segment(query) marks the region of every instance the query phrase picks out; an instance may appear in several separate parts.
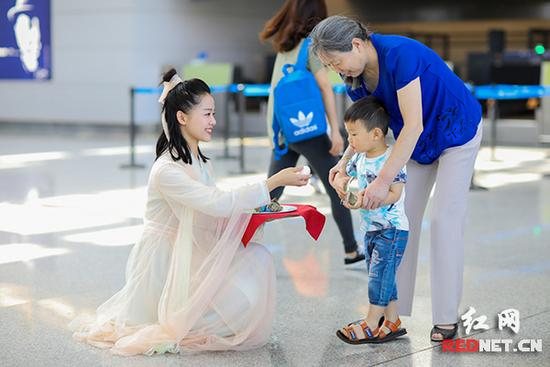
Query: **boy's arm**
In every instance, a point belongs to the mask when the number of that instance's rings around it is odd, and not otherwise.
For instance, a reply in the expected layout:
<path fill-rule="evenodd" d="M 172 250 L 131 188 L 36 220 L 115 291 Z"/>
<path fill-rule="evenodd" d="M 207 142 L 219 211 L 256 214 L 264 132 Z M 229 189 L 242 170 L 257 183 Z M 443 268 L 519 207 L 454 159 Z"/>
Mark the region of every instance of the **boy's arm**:
<path fill-rule="evenodd" d="M 394 182 L 390 187 L 388 194 L 385 199 L 380 206 L 384 206 L 396 203 L 400 198 L 402 194 L 405 183 L 401 182 Z"/>

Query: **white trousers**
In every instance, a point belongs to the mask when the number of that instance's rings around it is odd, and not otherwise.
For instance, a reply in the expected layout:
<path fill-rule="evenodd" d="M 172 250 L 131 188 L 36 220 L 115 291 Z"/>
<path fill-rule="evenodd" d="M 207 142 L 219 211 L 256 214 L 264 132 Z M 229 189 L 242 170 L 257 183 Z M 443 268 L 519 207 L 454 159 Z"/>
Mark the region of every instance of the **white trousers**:
<path fill-rule="evenodd" d="M 480 122 L 475 137 L 463 145 L 446 149 L 437 161 L 429 165 L 423 165 L 411 160 L 407 163 L 407 176 L 405 206 L 410 228 L 408 244 L 397 272 L 398 304 L 399 315 L 411 316 L 415 284 L 419 243 L 423 215 L 434 183 L 435 185 L 431 211 L 431 249 L 430 247 L 432 318 L 433 324 L 451 324 L 457 322 L 459 305 L 462 297 L 464 257 L 464 227 L 467 205 L 467 199 L 476 157 L 479 149 L 482 135 L 482 122 Z"/>

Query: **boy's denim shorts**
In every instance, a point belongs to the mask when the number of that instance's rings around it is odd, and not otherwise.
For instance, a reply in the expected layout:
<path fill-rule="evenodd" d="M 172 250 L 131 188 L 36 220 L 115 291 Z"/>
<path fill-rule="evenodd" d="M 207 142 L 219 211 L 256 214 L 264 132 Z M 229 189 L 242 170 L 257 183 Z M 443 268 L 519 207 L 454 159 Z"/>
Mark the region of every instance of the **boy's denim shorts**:
<path fill-rule="evenodd" d="M 366 232 L 365 237 L 365 252 L 366 262 L 369 279 L 368 290 L 369 300 L 370 304 L 385 307 L 392 301 L 397 300 L 396 272 L 404 253 L 408 238 L 408 231 L 404 230 L 399 230 L 394 227 L 375 231 Z"/>

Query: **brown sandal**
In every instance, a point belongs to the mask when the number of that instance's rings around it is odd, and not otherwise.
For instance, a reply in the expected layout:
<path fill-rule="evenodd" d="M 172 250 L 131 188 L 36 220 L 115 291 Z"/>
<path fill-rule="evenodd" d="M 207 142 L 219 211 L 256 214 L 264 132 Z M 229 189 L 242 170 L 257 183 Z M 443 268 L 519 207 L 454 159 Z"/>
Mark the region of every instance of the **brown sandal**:
<path fill-rule="evenodd" d="M 381 327 L 378 334 L 377 343 L 384 343 L 395 339 L 408 333 L 405 328 L 400 328 L 401 322 L 399 318 L 394 323 L 386 319 L 383 326 L 384 326 L 390 330 L 390 332 L 386 334 L 386 333 Z"/>
<path fill-rule="evenodd" d="M 378 338 L 377 333 L 378 335 L 379 328 L 377 327 L 374 331 L 370 329 L 365 320 L 361 320 L 355 323 L 351 323 L 336 332 L 336 335 L 343 341 L 349 344 L 357 345 L 359 344 L 376 343 Z"/>

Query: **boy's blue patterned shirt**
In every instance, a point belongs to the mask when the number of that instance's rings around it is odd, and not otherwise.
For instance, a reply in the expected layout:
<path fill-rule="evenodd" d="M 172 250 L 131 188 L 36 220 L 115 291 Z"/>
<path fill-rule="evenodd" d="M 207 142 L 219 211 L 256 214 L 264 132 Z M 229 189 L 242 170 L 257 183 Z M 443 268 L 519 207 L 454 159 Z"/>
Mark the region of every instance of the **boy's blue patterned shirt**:
<path fill-rule="evenodd" d="M 395 203 L 372 210 L 360 209 L 361 219 L 361 230 L 366 232 L 379 230 L 394 227 L 400 230 L 409 230 L 408 220 L 405 214 L 404 206 L 405 190 L 403 189 L 400 199 Z M 347 168 L 347 172 L 349 176 L 357 178 L 360 189 L 364 189 L 377 178 L 380 171 L 389 157 L 392 149 L 388 148 L 384 154 L 374 158 L 369 158 L 363 153 L 355 153 L 348 163 Z M 406 170 L 404 166 L 395 178 L 393 182 L 400 182 L 405 183 L 407 179 Z"/>

